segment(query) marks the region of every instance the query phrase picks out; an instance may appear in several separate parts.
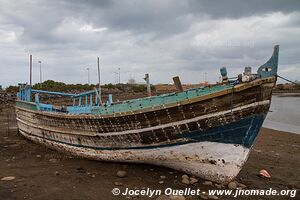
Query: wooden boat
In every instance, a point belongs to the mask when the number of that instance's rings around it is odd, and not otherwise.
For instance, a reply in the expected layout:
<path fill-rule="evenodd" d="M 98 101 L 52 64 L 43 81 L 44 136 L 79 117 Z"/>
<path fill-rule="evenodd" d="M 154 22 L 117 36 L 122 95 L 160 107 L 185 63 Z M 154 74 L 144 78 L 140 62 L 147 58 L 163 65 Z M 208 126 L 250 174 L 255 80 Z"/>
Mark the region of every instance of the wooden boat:
<path fill-rule="evenodd" d="M 109 102 L 103 105 L 99 105 L 99 97 L 96 90 L 78 94 L 70 94 L 37 90 L 33 90 L 27 85 L 21 85 L 16 106 L 17 125 L 21 134 L 32 141 L 42 144 L 54 149 L 90 159 L 109 161 L 146 163 L 164 166 L 178 170 L 210 180 L 225 183 L 233 179 L 239 172 L 246 161 L 252 147 L 268 112 L 271 101 L 272 90 L 277 78 L 279 45 L 274 47 L 273 56 L 264 64 L 259 67 L 256 74 L 252 74 L 249 67 L 235 79 L 228 79 L 226 69 L 221 69 L 223 80 L 221 84 L 179 92 L 119 102 Z M 45 93 L 68 96 L 74 100 L 73 106 L 63 107 L 59 109 L 52 105 L 39 102 L 38 94 Z M 35 101 L 31 100 L 31 93 L 35 93 Z"/>

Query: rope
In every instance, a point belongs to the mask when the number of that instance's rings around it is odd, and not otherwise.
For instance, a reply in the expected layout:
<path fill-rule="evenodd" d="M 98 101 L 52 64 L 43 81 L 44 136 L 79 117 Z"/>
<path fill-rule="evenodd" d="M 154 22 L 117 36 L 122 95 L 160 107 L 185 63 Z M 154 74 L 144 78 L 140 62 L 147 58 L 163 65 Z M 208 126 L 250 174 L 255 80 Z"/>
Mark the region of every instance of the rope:
<path fill-rule="evenodd" d="M 278 77 L 288 82 L 292 83 L 296 85 L 300 85 L 299 83 L 292 81 L 277 74 L 277 78 Z"/>

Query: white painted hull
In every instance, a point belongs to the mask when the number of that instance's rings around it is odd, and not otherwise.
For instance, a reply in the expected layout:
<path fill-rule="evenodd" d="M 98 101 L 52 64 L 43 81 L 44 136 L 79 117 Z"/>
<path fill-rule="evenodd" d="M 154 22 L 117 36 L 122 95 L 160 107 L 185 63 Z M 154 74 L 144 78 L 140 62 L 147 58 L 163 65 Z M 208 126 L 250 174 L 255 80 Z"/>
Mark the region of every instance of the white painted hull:
<path fill-rule="evenodd" d="M 241 145 L 210 142 L 202 142 L 192 143 L 174 146 L 151 149 L 117 150 L 97 150 L 90 148 L 77 147 L 52 141 L 42 139 L 37 137 L 31 136 L 20 130 L 20 133 L 32 141 L 40 143 L 56 150 L 70 153 L 77 156 L 96 160 L 107 161 L 126 162 L 145 163 L 163 166 L 178 170 L 206 179 L 221 183 L 226 183 L 233 179 L 239 172 L 247 159 L 249 152 L 249 148 L 244 147 Z"/>

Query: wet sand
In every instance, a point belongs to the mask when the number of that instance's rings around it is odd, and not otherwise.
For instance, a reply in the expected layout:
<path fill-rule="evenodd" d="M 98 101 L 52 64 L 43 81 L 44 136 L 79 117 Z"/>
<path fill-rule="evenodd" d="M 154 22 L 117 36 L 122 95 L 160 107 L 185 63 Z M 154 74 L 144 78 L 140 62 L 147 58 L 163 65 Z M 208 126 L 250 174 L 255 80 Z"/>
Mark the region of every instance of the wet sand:
<path fill-rule="evenodd" d="M 34 199 L 38 200 L 47 199 L 55 200 L 62 199 L 71 200 L 130 199 L 151 199 L 145 196 L 133 197 L 113 196 L 111 190 L 116 187 L 120 188 L 122 192 L 127 188 L 139 188 L 164 189 L 169 187 L 174 189 L 178 188 L 183 189 L 187 187 L 195 189 L 200 188 L 201 190 L 218 189 L 213 186 L 205 186 L 202 184 L 205 180 L 199 179 L 198 183 L 186 186 L 181 181 L 181 177 L 183 173 L 166 168 L 148 165 L 138 164 L 129 164 L 105 162 L 94 161 L 85 159 L 76 158 L 56 152 L 39 145 L 35 144 L 18 134 L 15 119 L 13 107 L 5 107 L 0 114 L 0 178 L 14 175 L 15 179 L 10 181 L 0 181 L 0 200 L 23 199 Z M 300 189 L 300 135 L 267 129 L 263 128 L 255 144 L 247 162 L 236 179 L 239 182 L 244 184 L 251 189 Z M 290 197 L 278 196 L 280 197 L 254 196 L 248 197 L 239 197 L 235 199 L 291 199 Z M 258 174 L 261 169 L 266 169 L 271 175 L 270 179 L 258 177 Z M 116 176 L 117 170 L 125 170 L 128 175 L 124 178 L 120 178 Z M 196 196 L 189 196 L 185 199 L 200 199 Z M 219 196 L 219 199 L 234 199 L 230 197 Z M 123 186 L 115 186 L 116 182 L 122 183 Z M 167 176 L 162 180 L 160 176 Z M 299 191 L 295 199 L 300 196 Z M 157 196 L 151 198 L 156 200 Z M 160 185 L 159 181 L 164 181 Z"/>

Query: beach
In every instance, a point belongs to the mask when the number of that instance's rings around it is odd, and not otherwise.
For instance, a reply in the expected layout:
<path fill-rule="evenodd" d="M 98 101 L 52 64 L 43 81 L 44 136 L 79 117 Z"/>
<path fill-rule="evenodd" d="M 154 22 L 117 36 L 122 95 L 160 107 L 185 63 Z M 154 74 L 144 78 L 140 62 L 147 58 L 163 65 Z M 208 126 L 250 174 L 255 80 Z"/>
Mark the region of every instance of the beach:
<path fill-rule="evenodd" d="M 151 165 L 105 162 L 94 161 L 85 159 L 77 158 L 51 150 L 39 145 L 35 144 L 18 134 L 13 106 L 5 106 L 1 108 L 0 123 L 0 178 L 5 177 L 13 177 L 12 180 L 4 180 L 0 181 L 0 200 L 19 199 L 34 199 L 38 200 L 47 199 L 55 200 L 62 199 L 84 200 L 115 199 L 157 199 L 158 196 L 149 197 L 140 195 L 132 196 L 114 196 L 110 190 L 117 187 L 124 193 L 126 188 L 133 189 L 147 189 L 145 188 L 164 190 L 167 188 L 180 189 L 191 188 L 206 191 L 210 189 L 218 189 L 214 186 L 204 185 L 205 180 L 200 179 L 194 184 L 184 185 L 181 180 L 183 173 L 166 168 Z M 278 190 L 287 189 L 297 189 L 299 196 L 300 182 L 300 135 L 291 133 L 264 128 L 262 128 L 255 144 L 246 163 L 237 177 L 236 181 L 247 186 L 247 189 L 274 189 Z M 235 199 L 292 199 L 288 196 L 241 196 Z M 261 169 L 267 170 L 272 178 L 263 178 L 258 175 Z M 126 172 L 126 176 L 122 178 L 117 176 L 117 172 L 121 170 Z M 190 196 L 185 196 L 185 199 L 202 199 L 198 196 L 192 195 Z M 218 196 L 219 199 L 233 199 L 232 197 L 226 196 Z"/>

